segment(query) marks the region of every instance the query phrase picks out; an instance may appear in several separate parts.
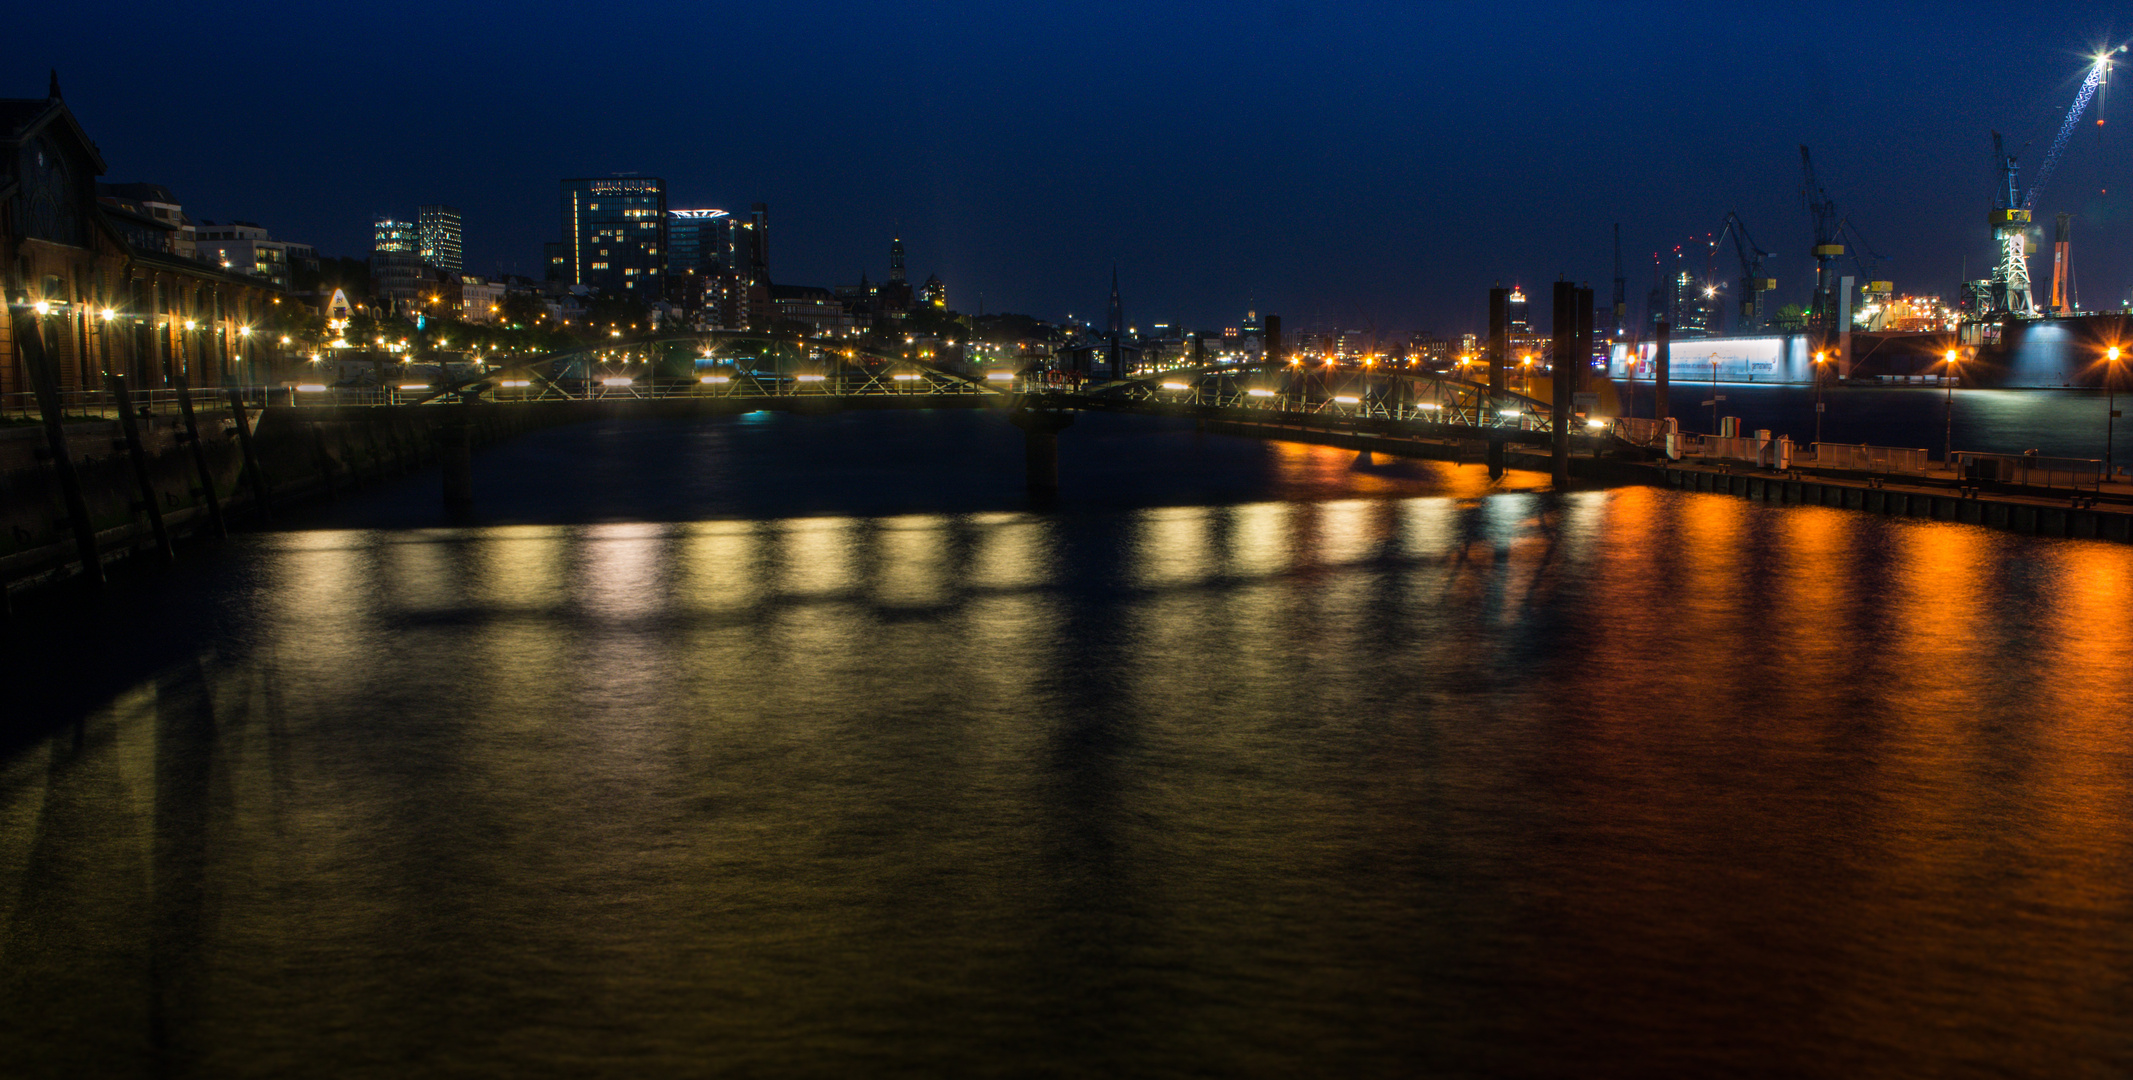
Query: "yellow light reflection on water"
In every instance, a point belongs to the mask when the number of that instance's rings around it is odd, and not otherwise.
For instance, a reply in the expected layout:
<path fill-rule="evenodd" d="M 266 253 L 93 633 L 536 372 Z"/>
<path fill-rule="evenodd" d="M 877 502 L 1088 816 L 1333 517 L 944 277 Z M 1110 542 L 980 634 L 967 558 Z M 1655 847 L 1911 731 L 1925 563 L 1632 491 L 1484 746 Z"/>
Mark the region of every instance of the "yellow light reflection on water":
<path fill-rule="evenodd" d="M 877 523 L 875 593 L 877 601 L 892 606 L 929 606 L 944 603 L 949 597 L 947 554 L 949 538 L 946 519 L 937 515 L 912 515 L 882 519 Z"/>
<path fill-rule="evenodd" d="M 577 592 L 587 612 L 611 619 L 635 619 L 662 611 L 667 601 L 666 590 L 661 587 L 668 526 L 651 523 L 620 523 L 589 526 L 579 530 L 576 542 L 578 564 L 574 572 Z"/>
<path fill-rule="evenodd" d="M 858 547 L 856 522 L 845 518 L 812 518 L 808 519 L 789 519 L 780 523 L 776 546 L 782 557 L 782 591 L 794 596 L 819 596 L 840 593 L 854 586 L 858 578 Z"/>
<path fill-rule="evenodd" d="M 1231 507 L 1227 557 L 1228 573 L 1250 577 L 1281 573 L 1291 564 L 1286 524 L 1293 509 L 1289 503 L 1264 502 Z"/>
<path fill-rule="evenodd" d="M 728 612 L 747 608 L 761 601 L 765 591 L 763 526 L 747 521 L 700 522 L 686 527 L 680 541 L 680 580 L 685 584 L 680 602 L 691 611 Z"/>
<path fill-rule="evenodd" d="M 536 609 L 548 607 L 563 595 L 562 579 L 567 539 L 566 531 L 556 526 L 522 525 L 487 528 L 471 543 L 470 568 L 476 579 L 475 592 L 483 603 L 491 608 Z"/>
<path fill-rule="evenodd" d="M 1138 514 L 1133 542 L 1135 580 L 1142 585 L 1157 587 L 1192 583 L 1205 579 L 1213 569 L 1212 539 L 1210 535 L 1211 512 L 1206 506 L 1158 507 Z"/>
<path fill-rule="evenodd" d="M 966 572 L 972 587 L 980 589 L 1011 589 L 1028 587 L 1047 580 L 1051 576 L 1050 523 L 1044 519 L 1018 514 L 977 514 L 969 518 L 973 530 L 971 558 Z"/>

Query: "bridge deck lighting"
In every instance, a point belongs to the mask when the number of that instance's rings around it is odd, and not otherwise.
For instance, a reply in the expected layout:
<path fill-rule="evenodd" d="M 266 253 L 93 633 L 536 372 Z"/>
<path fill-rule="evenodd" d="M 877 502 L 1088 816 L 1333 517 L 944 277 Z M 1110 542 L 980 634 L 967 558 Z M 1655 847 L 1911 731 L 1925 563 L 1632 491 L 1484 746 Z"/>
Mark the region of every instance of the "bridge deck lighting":
<path fill-rule="evenodd" d="M 1521 415 L 1519 410 L 1513 409 L 1504 409 L 1499 411 L 1501 416 L 1507 418 L 1516 418 Z"/>
<path fill-rule="evenodd" d="M 1441 407 L 1438 403 L 1430 402 L 1418 403 L 1418 408 L 1426 410 L 1435 410 Z"/>
<path fill-rule="evenodd" d="M 1606 422 L 1601 419 L 1594 418 L 1587 420 L 1587 427 L 1595 429 L 1606 427 Z"/>
<path fill-rule="evenodd" d="M 622 387 L 632 385 L 634 380 L 630 377 L 624 376 L 618 376 L 614 377 L 605 377 L 600 380 L 601 385 L 611 387 Z"/>
<path fill-rule="evenodd" d="M 1269 389 L 1254 388 L 1246 390 L 1249 396 L 1266 398 L 1276 396 L 1275 391 Z"/>
<path fill-rule="evenodd" d="M 799 382 L 825 382 L 826 376 L 819 374 L 803 374 L 796 377 Z"/>
<path fill-rule="evenodd" d="M 529 380 L 503 380 L 500 385 L 507 388 L 525 388 L 531 385 Z"/>
<path fill-rule="evenodd" d="M 399 385 L 398 389 L 405 391 L 424 390 L 429 388 L 428 384 L 418 383 L 404 383 Z"/>
<path fill-rule="evenodd" d="M 707 384 L 725 384 L 730 382 L 730 376 L 720 375 L 705 375 L 700 378 L 700 383 Z"/>
<path fill-rule="evenodd" d="M 1012 372 L 1004 371 L 996 371 L 986 374 L 987 381 L 1001 382 L 1012 381 L 1015 377 Z"/>
<path fill-rule="evenodd" d="M 295 390 L 301 392 L 322 392 L 327 390 L 326 386 L 322 384 L 310 383 L 308 384 L 300 384 L 294 387 Z"/>
<path fill-rule="evenodd" d="M 116 314 L 115 310 L 110 308 L 106 308 L 101 311 L 100 316 L 103 321 L 108 322 L 113 320 Z"/>
<path fill-rule="evenodd" d="M 897 374 L 892 376 L 892 380 L 903 382 L 919 381 L 922 377 L 916 374 Z"/>
<path fill-rule="evenodd" d="M 1189 389 L 1188 384 L 1172 381 L 1166 381 L 1161 384 L 1161 388 L 1165 390 L 1176 391 L 1181 391 Z"/>
<path fill-rule="evenodd" d="M 1356 396 L 1338 395 L 1333 398 L 1336 403 L 1352 405 L 1360 403 L 1360 399 Z"/>
<path fill-rule="evenodd" d="M 36 314 L 41 316 L 50 314 L 51 309 L 51 305 L 48 301 L 40 300 L 33 303 L 32 307 Z"/>

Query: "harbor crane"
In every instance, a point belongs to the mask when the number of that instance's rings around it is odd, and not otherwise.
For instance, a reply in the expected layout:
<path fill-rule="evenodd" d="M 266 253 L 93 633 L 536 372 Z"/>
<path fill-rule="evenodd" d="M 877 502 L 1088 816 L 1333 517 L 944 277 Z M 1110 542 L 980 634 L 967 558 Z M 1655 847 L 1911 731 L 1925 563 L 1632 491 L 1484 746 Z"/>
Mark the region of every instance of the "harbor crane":
<path fill-rule="evenodd" d="M 1721 235 L 1711 243 L 1714 251 L 1730 236 L 1739 259 L 1740 269 L 1739 316 L 1737 330 L 1747 332 L 1765 329 L 1770 315 L 1765 309 L 1763 295 L 1775 289 L 1776 281 L 1764 274 L 1764 260 L 1770 255 L 1754 242 L 1737 212 L 1728 212 Z"/>
<path fill-rule="evenodd" d="M 2020 200 L 2017 156 L 2005 153 L 2002 133 L 1993 131 L 1994 163 L 2001 175 L 1995 207 L 1989 218 L 1999 259 L 1989 280 L 1989 313 L 2028 318 L 2036 315 L 2026 254 L 2027 236 L 2033 211 Z"/>
<path fill-rule="evenodd" d="M 2029 235 L 2038 198 L 2058 165 L 2090 103 L 2105 92 L 2113 57 L 2128 48 L 2122 45 L 2095 57 L 2026 194 L 2019 188 L 2018 155 L 2006 153 L 2002 133 L 1993 131 L 1994 166 L 1998 176 L 1995 201 L 1989 220 L 1998 257 L 1989 279 L 1965 284 L 1965 304 L 1975 315 L 1985 317 L 2008 315 L 2031 319 L 2041 314 L 2035 302 L 2027 259 Z M 2065 283 L 2067 218 L 2062 216 L 2056 245 L 2052 304 L 2053 310 L 2063 312 L 2071 308 Z"/>
<path fill-rule="evenodd" d="M 1842 236 L 1844 224 L 1834 199 L 1816 178 L 1808 146 L 1802 145 L 1800 149 L 1803 172 L 1802 198 L 1813 220 L 1814 243 L 1811 252 L 1816 261 L 1816 282 L 1809 315 L 1811 325 L 1827 333 L 1840 332 L 1843 328 L 1838 326 L 1838 301 L 1840 288 L 1835 272 L 1836 263 L 1845 252 Z"/>
<path fill-rule="evenodd" d="M 2039 194 L 2050 178 L 2065 150 L 2083 114 L 2092 100 L 2105 88 L 2113 55 L 2126 51 L 2127 47 L 2122 45 L 2116 49 L 2096 57 L 2038 170 L 2034 184 L 2024 198 L 2021 205 L 2024 210 L 2033 211 Z"/>

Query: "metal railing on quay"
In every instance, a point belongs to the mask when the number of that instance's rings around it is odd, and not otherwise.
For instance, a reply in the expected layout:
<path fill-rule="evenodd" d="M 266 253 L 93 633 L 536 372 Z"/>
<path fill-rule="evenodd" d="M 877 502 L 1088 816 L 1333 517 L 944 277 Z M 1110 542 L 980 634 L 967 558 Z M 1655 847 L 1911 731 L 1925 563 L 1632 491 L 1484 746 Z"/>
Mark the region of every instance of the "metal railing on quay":
<path fill-rule="evenodd" d="M 1931 469 L 1932 463 L 1929 451 L 1921 448 L 1882 447 L 1863 444 L 1815 443 L 1811 460 L 1800 463 L 1822 468 L 1883 474 L 1923 475 Z"/>
<path fill-rule="evenodd" d="M 1953 454 L 1953 466 L 1956 477 L 1969 482 L 1986 482 L 2052 489 L 2098 491 L 2107 473 L 2101 459 L 2054 458 L 2032 454 L 2010 455 L 1962 451 Z"/>
<path fill-rule="evenodd" d="M 116 396 L 108 390 L 64 390 L 57 393 L 61 416 L 70 420 L 116 419 L 119 414 Z M 32 423 L 41 420 L 42 414 L 34 392 L 16 392 L 0 395 L 0 419 L 10 423 Z M 151 388 L 131 391 L 130 396 L 136 411 L 146 408 L 151 413 L 176 412 L 180 392 L 173 388 Z M 256 407 L 286 401 L 289 390 L 277 387 L 237 387 L 247 405 Z M 203 408 L 226 405 L 231 387 L 204 387 L 189 390 L 195 408 Z"/>

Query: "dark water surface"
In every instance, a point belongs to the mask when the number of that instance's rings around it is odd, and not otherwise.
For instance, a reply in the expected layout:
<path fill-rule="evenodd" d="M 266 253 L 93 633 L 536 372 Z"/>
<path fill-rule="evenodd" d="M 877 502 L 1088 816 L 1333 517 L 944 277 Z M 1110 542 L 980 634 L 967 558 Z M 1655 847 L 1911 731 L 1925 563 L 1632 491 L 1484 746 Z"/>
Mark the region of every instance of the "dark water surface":
<path fill-rule="evenodd" d="M 441 526 L 434 473 L 387 485 L 281 532 L 244 536 L 147 593 L 7 641 L 30 711 L 0 769 L 0 1072 L 22 1076 L 811 1075 L 2122 1076 L 2133 1070 L 2133 548 L 1645 488 L 1552 496 L 1525 475 L 1492 490 L 1478 466 L 1363 466 L 1340 450 L 1212 437 L 1135 418 L 1088 417 L 1064 434 L 1066 498 L 1055 513 L 1023 507 L 1019 435 L 995 414 L 873 414 L 550 430 L 478 454 L 479 521 Z"/>

